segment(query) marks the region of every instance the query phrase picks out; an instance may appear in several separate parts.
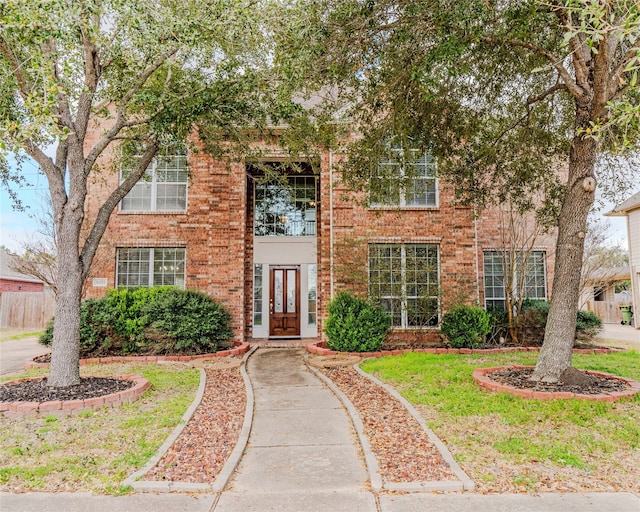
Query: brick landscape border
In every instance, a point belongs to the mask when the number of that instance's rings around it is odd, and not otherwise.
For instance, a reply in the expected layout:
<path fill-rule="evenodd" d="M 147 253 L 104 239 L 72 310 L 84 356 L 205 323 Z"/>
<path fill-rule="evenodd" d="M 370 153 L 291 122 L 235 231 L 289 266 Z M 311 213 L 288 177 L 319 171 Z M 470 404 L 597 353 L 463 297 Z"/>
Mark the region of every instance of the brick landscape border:
<path fill-rule="evenodd" d="M 449 348 L 424 348 L 388 350 L 373 352 L 341 352 L 328 349 L 325 341 L 311 343 L 306 345 L 306 350 L 311 353 L 319 355 L 343 355 L 356 356 L 366 358 L 376 358 L 385 356 L 398 355 L 411 352 L 437 354 L 480 354 L 495 353 L 518 352 L 528 351 L 529 352 L 539 352 L 540 347 L 511 347 L 487 349 Z M 574 349 L 573 354 L 603 354 L 610 353 L 612 350 L 608 348 L 595 348 L 593 349 Z"/>
<path fill-rule="evenodd" d="M 79 365 L 102 364 L 106 364 L 122 362 L 149 362 L 154 363 L 171 361 L 186 362 L 203 359 L 208 359 L 216 357 L 225 357 L 233 355 L 244 355 L 250 348 L 250 344 L 245 342 L 234 342 L 235 348 L 221 351 L 214 353 L 191 356 L 169 356 L 165 355 L 149 356 L 115 356 L 81 359 Z M 47 354 L 43 354 L 27 360 L 24 366 L 25 371 L 31 368 L 49 367 L 50 363 L 39 363 L 34 360 Z"/>
<path fill-rule="evenodd" d="M 140 376 L 134 375 L 125 375 L 121 376 L 109 376 L 109 378 L 133 380 L 135 384 L 131 388 L 119 392 L 84 400 L 77 400 L 38 402 L 0 402 L 0 415 L 11 417 L 19 417 L 28 415 L 49 414 L 73 415 L 85 410 L 95 410 L 105 407 L 114 407 L 137 400 L 151 385 L 147 380 Z M 242 355 L 249 351 L 251 344 L 243 342 L 234 342 L 235 348 L 221 351 L 215 353 L 190 356 L 116 356 L 81 359 L 79 364 L 83 366 L 93 364 L 106 364 L 122 362 L 147 362 L 151 363 L 166 362 L 184 362 L 236 355 Z M 25 362 L 24 369 L 49 367 L 50 363 L 40 363 L 33 360 L 42 356 L 36 356 Z M 42 377 L 27 379 L 16 379 L 5 382 L 0 385 L 11 384 L 29 380 L 40 380 Z"/>
<path fill-rule="evenodd" d="M 21 417 L 29 415 L 48 414 L 74 415 L 86 410 L 96 410 L 105 407 L 117 407 L 125 403 L 133 402 L 143 395 L 151 386 L 149 381 L 138 375 L 120 375 L 107 377 L 109 378 L 134 381 L 134 385 L 128 389 L 99 397 L 82 400 L 58 400 L 43 402 L 27 402 L 23 401 L 13 402 L 0 402 L 0 414 L 9 417 Z M 15 384 L 20 382 L 42 380 L 43 377 L 16 379 L 2 383 L 2 385 Z"/>
<path fill-rule="evenodd" d="M 482 387 L 491 391 L 498 392 L 504 392 L 524 398 L 542 400 L 565 399 L 573 398 L 574 399 L 604 402 L 613 402 L 622 398 L 630 397 L 640 392 L 640 383 L 632 379 L 622 377 L 602 372 L 586 370 L 580 370 L 584 373 L 595 376 L 622 381 L 628 385 L 629 389 L 623 391 L 593 394 L 585 394 L 566 392 L 558 392 L 538 391 L 531 389 L 521 389 L 492 380 L 488 375 L 493 372 L 509 368 L 522 369 L 535 368 L 531 366 L 515 365 L 506 366 L 483 368 L 474 369 L 473 376 L 474 380 Z"/>

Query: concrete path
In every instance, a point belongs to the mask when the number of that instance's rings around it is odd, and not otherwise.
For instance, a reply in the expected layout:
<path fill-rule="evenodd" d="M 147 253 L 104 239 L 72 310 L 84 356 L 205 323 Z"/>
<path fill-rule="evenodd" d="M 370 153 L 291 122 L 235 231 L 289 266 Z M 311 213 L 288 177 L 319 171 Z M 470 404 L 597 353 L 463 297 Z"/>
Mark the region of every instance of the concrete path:
<path fill-rule="evenodd" d="M 4 341 L 0 342 L 0 375 L 6 375 L 22 371 L 24 367 L 25 360 L 32 357 L 43 354 L 50 350 L 38 343 L 38 337 L 28 337 L 23 339 Z"/>
<path fill-rule="evenodd" d="M 640 349 L 640 330 L 628 325 L 614 324 L 603 324 L 603 328 L 598 337 L 612 340 L 632 342 L 636 344 Z"/>
<path fill-rule="evenodd" d="M 249 358 L 247 371 L 252 382 L 255 399 L 253 427 L 248 446 L 236 474 L 214 508 L 215 512 L 231 512 L 241 510 L 277 510 L 283 512 L 296 512 L 325 510 L 353 512 L 376 510 L 374 497 L 367 489 L 368 475 L 350 419 L 338 400 L 321 382 L 308 371 L 303 362 L 304 350 L 261 349 Z"/>

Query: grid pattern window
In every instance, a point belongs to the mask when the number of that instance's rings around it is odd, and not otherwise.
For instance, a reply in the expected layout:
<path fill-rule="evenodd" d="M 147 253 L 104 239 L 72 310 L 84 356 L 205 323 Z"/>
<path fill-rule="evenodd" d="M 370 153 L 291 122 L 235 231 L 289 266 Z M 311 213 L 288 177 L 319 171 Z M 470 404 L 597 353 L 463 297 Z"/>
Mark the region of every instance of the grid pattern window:
<path fill-rule="evenodd" d="M 174 286 L 185 289 L 185 268 L 186 252 L 184 248 L 118 248 L 117 253 L 117 269 L 116 284 L 120 287 L 129 287 Z"/>
<path fill-rule="evenodd" d="M 253 326 L 261 326 L 263 322 L 262 305 L 263 307 L 263 268 L 262 264 L 254 264 L 254 276 L 253 299 Z"/>
<path fill-rule="evenodd" d="M 120 207 L 121 211 L 153 211 L 157 212 L 176 211 L 186 211 L 186 207 L 188 172 L 188 166 L 186 149 L 174 149 L 172 154 L 165 153 L 154 158 L 143 176 L 122 201 Z M 121 180 L 125 179 L 132 170 L 122 165 L 121 172 Z"/>
<path fill-rule="evenodd" d="M 384 310 L 392 315 L 392 326 L 402 328 L 434 327 L 438 325 L 440 308 L 439 297 L 439 255 L 438 246 L 433 244 L 370 244 L 369 249 L 369 292 L 372 299 L 378 301 Z"/>
<path fill-rule="evenodd" d="M 316 325 L 317 321 L 317 264 L 310 264 L 308 267 L 308 325 Z"/>
<path fill-rule="evenodd" d="M 285 181 L 279 180 L 268 182 L 256 182 L 254 188 L 254 232 L 255 236 L 316 236 L 316 176 L 288 176 Z"/>
<path fill-rule="evenodd" d="M 436 162 L 432 155 L 425 153 L 420 153 L 416 150 L 409 151 L 409 160 L 405 151 L 401 149 L 392 149 L 388 158 L 381 161 L 378 166 L 378 174 L 370 184 L 370 197 L 371 205 L 381 207 L 387 206 L 406 207 L 434 207 L 438 205 Z"/>
<path fill-rule="evenodd" d="M 485 304 L 485 308 L 493 308 L 506 309 L 506 299 L 505 276 L 502 253 L 495 251 L 485 251 L 484 256 Z M 526 265 L 519 264 L 515 265 L 514 272 L 525 267 L 524 286 L 524 298 L 543 300 L 547 300 L 545 251 L 533 251 L 530 255 Z M 513 282 L 518 282 L 518 275 L 513 275 Z"/>

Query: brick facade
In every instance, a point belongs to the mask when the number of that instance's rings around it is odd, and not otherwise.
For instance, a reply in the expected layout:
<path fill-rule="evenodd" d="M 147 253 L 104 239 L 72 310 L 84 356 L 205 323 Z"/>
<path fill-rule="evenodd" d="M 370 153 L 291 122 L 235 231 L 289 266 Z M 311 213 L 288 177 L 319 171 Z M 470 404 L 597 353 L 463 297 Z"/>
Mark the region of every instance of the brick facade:
<path fill-rule="evenodd" d="M 137 213 L 115 210 L 95 260 L 87 288 L 86 297 L 97 297 L 116 284 L 116 249 L 130 247 L 183 247 L 186 251 L 186 287 L 204 292 L 225 303 L 232 313 L 235 341 L 255 338 L 252 327 L 254 252 L 252 179 L 245 164 L 215 160 L 202 151 L 189 156 L 189 177 L 186 213 Z M 433 208 L 381 209 L 362 207 L 358 196 L 341 186 L 337 155 L 325 151 L 320 158 L 316 219 L 318 334 L 331 294 L 346 287 L 367 294 L 367 246 L 372 243 L 437 244 L 439 250 L 441 302 L 442 310 L 460 302 L 484 304 L 483 251 L 499 249 L 502 235 L 497 211 L 484 212 L 475 220 L 472 208 L 456 206 L 452 189 L 440 180 L 438 206 Z M 90 185 L 88 219 L 93 218 L 109 190 L 117 184 L 119 177 L 115 166 Z M 553 235 L 536 241 L 536 249 L 546 251 L 547 295 L 550 299 L 553 264 Z M 434 338 L 435 329 L 408 330 L 394 333 L 402 339 Z"/>

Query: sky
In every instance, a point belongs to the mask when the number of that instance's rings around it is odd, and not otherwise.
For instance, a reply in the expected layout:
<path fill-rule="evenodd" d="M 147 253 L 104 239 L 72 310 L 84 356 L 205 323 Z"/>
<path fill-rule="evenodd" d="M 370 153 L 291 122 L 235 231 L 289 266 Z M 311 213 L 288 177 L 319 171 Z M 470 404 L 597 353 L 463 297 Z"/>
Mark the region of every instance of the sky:
<path fill-rule="evenodd" d="M 29 186 L 22 186 L 13 188 L 18 197 L 27 208 L 23 211 L 16 211 L 13 207 L 13 202 L 6 188 L 0 185 L 0 244 L 14 251 L 21 252 L 21 248 L 24 242 L 38 236 L 38 223 L 37 218 L 47 205 L 48 187 L 46 177 L 40 173 L 37 165 L 32 162 L 25 162 L 23 166 L 24 174 Z"/>
<path fill-rule="evenodd" d="M 24 212 L 16 211 L 12 208 L 12 200 L 5 188 L 0 186 L 0 244 L 13 251 L 21 252 L 22 245 L 30 239 L 40 236 L 38 232 L 38 216 L 46 206 L 46 198 L 48 194 L 47 180 L 44 175 L 40 173 L 35 163 L 24 163 L 25 176 L 30 186 L 25 186 L 15 189 L 18 196 L 28 208 Z M 627 246 L 627 236 L 626 219 L 622 217 L 602 217 L 602 214 L 612 209 L 614 205 L 610 203 L 602 207 L 597 217 L 609 222 L 611 226 L 608 245 L 622 245 L 625 249 Z M 633 190 L 626 194 L 625 199 L 640 190 L 640 181 Z"/>

